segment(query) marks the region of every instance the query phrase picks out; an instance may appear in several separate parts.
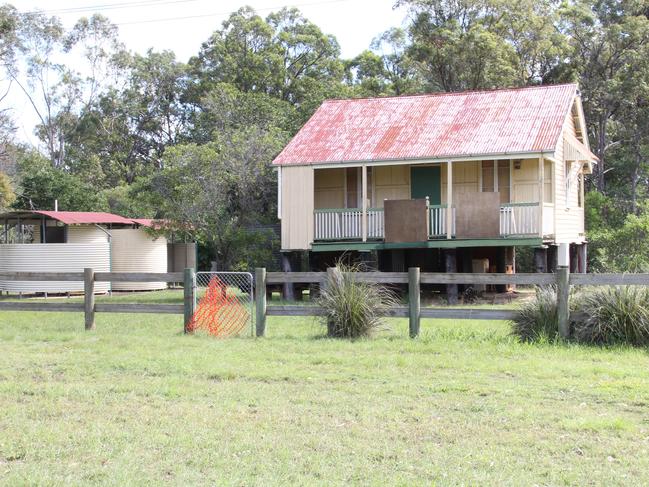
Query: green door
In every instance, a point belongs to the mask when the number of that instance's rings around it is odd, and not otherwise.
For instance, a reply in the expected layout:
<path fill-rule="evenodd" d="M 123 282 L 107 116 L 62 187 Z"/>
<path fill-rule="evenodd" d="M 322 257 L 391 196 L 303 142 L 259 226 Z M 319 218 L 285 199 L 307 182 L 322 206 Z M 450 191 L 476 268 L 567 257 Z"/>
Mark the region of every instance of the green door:
<path fill-rule="evenodd" d="M 428 197 L 431 205 L 437 205 L 441 204 L 441 166 L 416 167 L 411 167 L 411 199 L 422 199 Z"/>

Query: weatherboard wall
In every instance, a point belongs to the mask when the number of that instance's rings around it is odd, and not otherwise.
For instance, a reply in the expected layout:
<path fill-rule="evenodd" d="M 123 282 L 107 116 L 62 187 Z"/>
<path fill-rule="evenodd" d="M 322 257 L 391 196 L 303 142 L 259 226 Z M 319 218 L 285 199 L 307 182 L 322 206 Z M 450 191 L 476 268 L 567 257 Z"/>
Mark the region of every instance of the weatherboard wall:
<path fill-rule="evenodd" d="M 281 196 L 281 244 L 282 250 L 308 250 L 313 241 L 314 227 L 314 169 L 309 166 L 282 167 L 281 183 L 282 187 Z"/>

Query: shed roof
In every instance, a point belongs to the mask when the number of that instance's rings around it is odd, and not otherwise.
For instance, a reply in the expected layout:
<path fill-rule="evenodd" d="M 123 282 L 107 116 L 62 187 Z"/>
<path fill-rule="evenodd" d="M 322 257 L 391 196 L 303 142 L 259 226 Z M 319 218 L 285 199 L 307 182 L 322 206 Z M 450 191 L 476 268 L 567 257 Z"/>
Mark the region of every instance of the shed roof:
<path fill-rule="evenodd" d="M 133 220 L 122 217 L 114 214 L 102 212 L 84 212 L 62 211 L 52 211 L 36 210 L 29 213 L 31 213 L 48 217 L 59 221 L 65 224 L 133 224 Z"/>
<path fill-rule="evenodd" d="M 406 96 L 325 101 L 274 161 L 274 165 L 303 165 L 307 164 L 468 157 L 554 151 L 578 90 L 577 84 L 563 84 L 513 89 Z"/>

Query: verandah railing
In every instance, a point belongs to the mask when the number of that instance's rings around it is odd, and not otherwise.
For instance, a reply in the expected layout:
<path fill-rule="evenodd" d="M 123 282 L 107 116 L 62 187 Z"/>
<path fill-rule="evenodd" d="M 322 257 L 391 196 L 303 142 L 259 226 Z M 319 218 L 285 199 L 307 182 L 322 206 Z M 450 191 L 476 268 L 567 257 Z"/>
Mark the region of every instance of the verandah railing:
<path fill-rule="evenodd" d="M 508 203 L 506 204 L 501 204 L 500 211 L 500 236 L 521 235 L 539 235 L 539 203 Z"/>
<path fill-rule="evenodd" d="M 349 209 L 318 209 L 314 210 L 315 230 L 315 240 L 324 241 L 351 240 L 362 240 L 362 209 L 356 208 Z M 518 235 L 523 236 L 539 235 L 539 203 L 508 203 L 500 205 L 500 227 L 499 232 L 502 237 Z M 443 238 L 447 237 L 447 205 L 429 205 L 427 209 L 428 227 L 428 236 L 432 239 Z M 372 239 L 384 239 L 384 213 L 382 208 L 369 208 L 367 212 L 367 238 Z M 452 207 L 451 236 L 455 236 L 456 208 Z M 546 227 L 543 232 L 549 235 L 551 228 Z"/>

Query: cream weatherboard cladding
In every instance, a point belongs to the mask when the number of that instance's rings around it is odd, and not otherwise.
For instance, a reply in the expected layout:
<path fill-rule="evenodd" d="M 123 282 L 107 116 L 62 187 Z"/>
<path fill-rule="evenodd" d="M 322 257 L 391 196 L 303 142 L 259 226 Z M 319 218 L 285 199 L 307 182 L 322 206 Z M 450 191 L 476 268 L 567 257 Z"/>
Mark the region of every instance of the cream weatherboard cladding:
<path fill-rule="evenodd" d="M 309 166 L 282 167 L 281 186 L 281 218 L 282 222 L 281 229 L 281 250 L 308 250 L 313 241 L 314 223 L 314 169 Z"/>
<path fill-rule="evenodd" d="M 555 210 L 555 243 L 575 243 L 584 241 L 584 212 L 583 207 L 579 207 L 579 184 L 576 178 L 568 189 L 566 174 L 566 168 L 571 163 L 564 160 L 564 136 L 563 133 L 559 140 L 555 154 L 554 172 Z M 574 119 L 571 111 L 567 116 L 564 126 L 564 134 L 575 135 Z M 582 178 L 583 178 L 583 171 L 579 170 Z"/>

